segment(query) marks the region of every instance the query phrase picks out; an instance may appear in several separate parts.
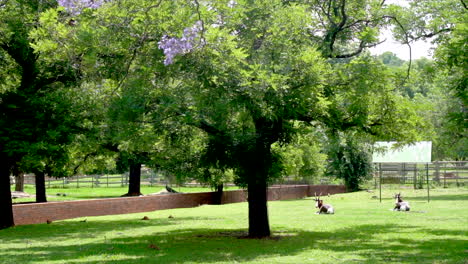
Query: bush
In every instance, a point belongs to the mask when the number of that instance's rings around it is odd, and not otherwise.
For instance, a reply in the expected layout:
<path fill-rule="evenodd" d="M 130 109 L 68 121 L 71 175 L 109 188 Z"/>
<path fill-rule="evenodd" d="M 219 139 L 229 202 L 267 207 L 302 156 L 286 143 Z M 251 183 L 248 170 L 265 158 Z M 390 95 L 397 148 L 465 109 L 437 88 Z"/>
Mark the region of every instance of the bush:
<path fill-rule="evenodd" d="M 337 141 L 329 146 L 328 155 L 329 153 L 329 162 L 327 168 L 327 175 L 334 176 L 341 179 L 344 179 L 346 187 L 348 191 L 356 191 L 360 190 L 360 184 L 371 178 L 373 169 L 372 162 L 372 157 L 370 149 L 364 144 L 355 142 L 350 138 L 349 138 L 344 142 Z"/>

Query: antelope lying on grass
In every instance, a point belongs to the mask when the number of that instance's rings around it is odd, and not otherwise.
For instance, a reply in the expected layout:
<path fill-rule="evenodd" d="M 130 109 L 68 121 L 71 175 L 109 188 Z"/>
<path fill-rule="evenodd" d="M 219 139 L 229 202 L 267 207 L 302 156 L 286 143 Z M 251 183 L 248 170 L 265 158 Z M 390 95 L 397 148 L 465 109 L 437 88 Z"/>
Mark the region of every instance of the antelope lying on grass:
<path fill-rule="evenodd" d="M 410 207 L 409 203 L 402 200 L 400 193 L 396 194 L 395 194 L 394 198 L 396 199 L 395 202 L 395 208 L 392 210 L 401 211 L 410 211 Z"/>
<path fill-rule="evenodd" d="M 334 214 L 334 209 L 331 205 L 322 203 L 324 201 L 320 199 L 320 195 L 314 199 L 316 203 L 316 208 L 319 208 L 319 211 L 316 212 L 316 214 L 323 214 L 321 213 L 328 214 Z"/>

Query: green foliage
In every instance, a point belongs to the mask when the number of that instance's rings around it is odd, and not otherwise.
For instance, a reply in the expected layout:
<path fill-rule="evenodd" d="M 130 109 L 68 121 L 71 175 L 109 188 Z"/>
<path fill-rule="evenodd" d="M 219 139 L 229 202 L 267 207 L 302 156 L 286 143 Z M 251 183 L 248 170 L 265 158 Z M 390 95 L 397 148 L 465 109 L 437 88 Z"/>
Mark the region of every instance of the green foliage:
<path fill-rule="evenodd" d="M 331 142 L 328 147 L 328 156 L 330 160 L 327 167 L 327 174 L 342 179 L 344 179 L 347 191 L 356 191 L 360 190 L 360 185 L 371 178 L 373 170 L 372 159 L 372 153 L 369 146 L 360 142 L 354 138 L 354 135 L 349 135 L 341 141 L 336 139 Z"/>
<path fill-rule="evenodd" d="M 382 62 L 383 64 L 388 65 L 394 67 L 398 67 L 403 65 L 404 64 L 404 60 L 400 59 L 397 55 L 391 52 L 387 51 L 378 56 L 378 57 Z"/>
<path fill-rule="evenodd" d="M 55 1 L 9 1 L 2 5 L 0 15 L 2 22 L 0 28 L 0 54 L 8 66 L 0 73 L 8 75 L 4 80 L 0 93 L 0 107 L 2 115 L 0 119 L 0 150 L 12 158 L 12 163 L 16 163 L 26 171 L 39 171 L 55 176 L 64 176 L 69 174 L 69 153 L 66 147 L 82 129 L 81 122 L 84 116 L 81 115 L 83 108 L 74 96 L 77 95 L 73 89 L 79 81 L 76 71 L 65 57 L 52 61 L 32 48 L 37 44 L 29 35 L 38 28 L 41 12 L 49 10 L 56 5 Z M 10 166 L 13 164 L 4 164 L 1 166 Z"/>
<path fill-rule="evenodd" d="M 432 64 L 430 68 L 422 69 L 417 65 L 415 84 L 410 85 L 425 94 L 432 93 L 428 96 L 440 97 L 431 99 L 436 108 L 438 120 L 432 120 L 437 134 L 435 148 L 435 159 L 453 159 L 462 160 L 466 159 L 466 152 L 461 146 L 466 145 L 466 106 L 468 97 L 466 93 L 467 81 L 466 71 L 467 13 L 467 7 L 465 1 L 449 0 L 439 1 L 415 1 L 410 3 L 410 8 L 402 11 L 400 21 L 406 30 L 406 42 L 418 39 L 430 39 L 434 43 L 438 45 L 435 52 L 436 65 Z M 405 38 L 401 28 L 396 28 L 400 37 Z M 410 96 L 417 92 L 412 90 Z"/>
<path fill-rule="evenodd" d="M 283 169 L 282 176 L 294 179 L 295 180 L 304 180 L 310 183 L 316 183 L 318 179 L 322 177 L 324 173 L 327 155 L 322 152 L 323 145 L 319 143 L 321 139 L 318 132 L 314 132 L 309 128 L 300 126 L 300 134 L 288 144 L 282 145 L 276 144 L 272 146 L 282 157 Z"/>
<path fill-rule="evenodd" d="M 467 109 L 468 99 L 467 88 L 468 84 L 467 67 L 467 38 L 468 28 L 466 12 L 461 17 L 461 21 L 454 29 L 449 40 L 442 43 L 436 52 L 436 57 L 441 67 L 448 67 L 448 72 L 446 78 L 450 86 L 449 97 L 446 116 L 445 117 L 443 138 L 448 142 L 447 146 L 452 150 L 452 157 L 458 160 L 466 160 L 468 154 L 466 150 L 467 140 L 467 122 L 468 114 Z"/>

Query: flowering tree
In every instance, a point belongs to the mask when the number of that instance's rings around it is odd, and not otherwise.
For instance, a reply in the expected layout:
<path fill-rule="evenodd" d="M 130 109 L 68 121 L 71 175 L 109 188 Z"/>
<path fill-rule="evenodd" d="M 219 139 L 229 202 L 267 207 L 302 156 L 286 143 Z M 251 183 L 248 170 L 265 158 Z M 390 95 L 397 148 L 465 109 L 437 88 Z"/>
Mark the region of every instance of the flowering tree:
<path fill-rule="evenodd" d="M 173 63 L 174 57 L 178 55 L 186 54 L 193 50 L 196 47 L 200 37 L 199 35 L 202 29 L 202 21 L 198 21 L 191 27 L 185 28 L 183 34 L 181 38 L 174 37 L 170 37 L 166 35 L 164 35 L 159 43 L 158 47 L 164 51 L 165 58 L 164 63 L 166 66 Z"/>
<path fill-rule="evenodd" d="M 380 1 L 329 1 L 330 9 L 321 2 L 292 3 L 281 1 L 236 1 L 208 1 L 196 6 L 196 19 L 202 19 L 204 26 L 198 37 L 205 40 L 203 47 L 194 50 L 190 44 L 188 49 L 181 48 L 180 39 L 172 39 L 171 45 L 161 45 L 169 43 L 165 37 L 159 44 L 166 54 L 166 64 L 180 83 L 176 88 L 180 107 L 179 112 L 185 117 L 185 122 L 199 128 L 207 134 L 208 140 L 202 159 L 205 165 L 220 169 L 233 168 L 235 173 L 235 183 L 247 188 L 249 207 L 249 236 L 262 237 L 270 235 L 267 204 L 267 185 L 281 174 L 283 167 L 280 155 L 274 145 L 288 143 L 302 125 L 319 127 L 327 131 L 354 131 L 375 137 L 414 140 L 415 133 L 400 134 L 398 127 L 407 124 L 402 115 L 409 113 L 408 108 L 397 103 L 400 98 L 392 92 L 393 86 L 383 66 L 369 56 L 359 56 L 368 47 L 379 43 L 375 33 L 389 21 L 382 18 Z M 419 126 L 420 122 L 416 118 L 406 130 Z M 331 6 L 338 12 L 331 13 Z M 365 10 L 366 5 L 373 7 Z"/>
<path fill-rule="evenodd" d="M 82 10 L 86 8 L 90 8 L 94 9 L 99 7 L 106 1 L 104 0 L 59 0 L 57 1 L 60 6 L 64 7 L 66 11 L 70 13 L 72 15 L 79 15 L 82 11 Z"/>

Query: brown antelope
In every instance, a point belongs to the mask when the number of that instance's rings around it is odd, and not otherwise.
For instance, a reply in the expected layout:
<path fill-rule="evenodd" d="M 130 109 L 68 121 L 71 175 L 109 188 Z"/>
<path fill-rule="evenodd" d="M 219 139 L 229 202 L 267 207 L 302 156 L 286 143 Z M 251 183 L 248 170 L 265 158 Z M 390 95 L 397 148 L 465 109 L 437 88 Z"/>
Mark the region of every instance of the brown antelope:
<path fill-rule="evenodd" d="M 331 205 L 322 203 L 324 202 L 320 198 L 321 193 L 319 196 L 314 199 L 316 203 L 316 208 L 319 208 L 319 211 L 316 212 L 316 214 L 334 214 L 334 209 Z"/>
<path fill-rule="evenodd" d="M 410 211 L 410 207 L 409 202 L 407 202 L 403 201 L 400 193 L 396 194 L 395 193 L 394 199 L 395 197 L 395 206 L 393 210 L 400 211 Z"/>

